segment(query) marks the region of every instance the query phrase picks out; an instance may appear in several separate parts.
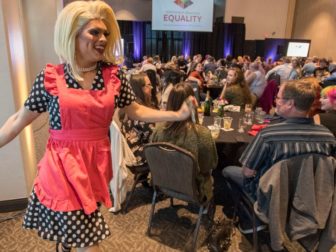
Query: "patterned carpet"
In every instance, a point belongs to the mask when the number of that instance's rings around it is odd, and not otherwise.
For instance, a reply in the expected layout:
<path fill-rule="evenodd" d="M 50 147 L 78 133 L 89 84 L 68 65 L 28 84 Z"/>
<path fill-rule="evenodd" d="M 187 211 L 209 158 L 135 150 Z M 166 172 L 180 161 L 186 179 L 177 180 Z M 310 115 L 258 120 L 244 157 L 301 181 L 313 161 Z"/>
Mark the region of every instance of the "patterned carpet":
<path fill-rule="evenodd" d="M 149 237 L 145 235 L 147 227 L 150 209 L 151 195 L 151 190 L 139 186 L 136 190 L 127 214 L 111 214 L 104 207 L 102 210 L 104 216 L 112 232 L 111 236 L 100 244 L 101 251 L 116 251 L 120 252 L 139 251 L 157 252 L 172 251 L 185 251 L 188 244 L 192 237 L 192 229 L 197 217 L 197 209 L 182 202 L 178 201 L 174 201 L 176 207 L 168 209 L 169 203 L 168 199 L 161 200 L 157 205 L 156 212 L 154 216 L 152 232 L 153 236 Z M 12 251 L 19 252 L 40 252 L 55 251 L 55 244 L 51 242 L 41 240 L 34 231 L 28 231 L 21 228 L 23 211 L 0 214 L 0 252 L 8 252 Z M 231 245 L 228 251 L 232 252 L 241 251 L 252 251 L 251 243 L 234 228 L 231 238 Z M 209 223 L 204 217 L 204 223 L 201 227 L 199 236 L 198 251 L 210 251 L 207 247 L 206 240 L 208 232 Z M 216 205 L 215 221 L 223 217 L 222 206 Z M 296 246 L 288 247 L 291 251 L 304 251 Z M 261 247 L 261 251 L 271 251 L 264 243 Z"/>

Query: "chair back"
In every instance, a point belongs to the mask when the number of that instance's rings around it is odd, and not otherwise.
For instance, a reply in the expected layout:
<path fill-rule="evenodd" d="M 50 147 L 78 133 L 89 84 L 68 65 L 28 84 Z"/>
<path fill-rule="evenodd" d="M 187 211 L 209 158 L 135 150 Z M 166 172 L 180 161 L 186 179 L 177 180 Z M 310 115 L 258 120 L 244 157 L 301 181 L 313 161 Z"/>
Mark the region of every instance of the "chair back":
<path fill-rule="evenodd" d="M 270 110 L 271 110 L 272 106 L 275 106 L 274 102 L 275 100 L 275 98 L 278 92 L 278 86 L 275 80 L 270 80 L 268 82 L 267 80 L 267 85 L 264 90 L 263 94 L 259 98 L 257 104 L 257 106 L 262 107 L 263 111 L 264 111 L 269 114 Z"/>
<path fill-rule="evenodd" d="M 336 202 L 335 191 L 336 179 L 335 175 L 336 167 L 336 162 L 334 157 L 314 153 L 296 156 L 280 161 L 275 164 L 261 177 L 257 194 L 257 200 L 254 206 L 255 211 L 260 219 L 269 224 L 269 228 L 271 240 L 271 245 L 273 250 L 280 250 L 283 245 L 283 234 L 286 230 L 288 237 L 292 240 L 298 240 L 309 252 L 315 245 L 320 238 L 320 246 L 325 246 L 324 237 L 330 237 L 331 232 L 336 240 L 334 229 L 336 217 Z M 329 251 L 329 249 L 319 249 L 319 251 Z M 323 230 L 321 236 L 320 235 L 320 230 Z"/>
<path fill-rule="evenodd" d="M 186 150 L 170 143 L 159 142 L 155 143 L 147 144 L 144 149 L 145 155 L 151 172 L 153 185 L 160 188 L 164 193 L 171 197 L 186 201 L 199 203 L 199 193 L 196 181 L 196 172 L 198 168 L 198 164 L 193 155 L 193 154 Z"/>
<path fill-rule="evenodd" d="M 275 72 L 271 74 L 267 79 L 268 82 L 272 80 L 275 81 L 275 82 L 278 87 L 281 83 L 281 78 L 279 74 Z"/>

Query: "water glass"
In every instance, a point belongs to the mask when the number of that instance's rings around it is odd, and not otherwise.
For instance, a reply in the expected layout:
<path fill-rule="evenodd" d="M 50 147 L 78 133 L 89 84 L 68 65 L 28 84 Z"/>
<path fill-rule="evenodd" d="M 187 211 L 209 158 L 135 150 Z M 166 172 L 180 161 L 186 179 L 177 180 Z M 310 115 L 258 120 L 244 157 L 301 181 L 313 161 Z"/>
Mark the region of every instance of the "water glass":
<path fill-rule="evenodd" d="M 247 125 L 252 125 L 253 124 L 252 119 L 252 113 L 245 113 L 244 118 L 244 123 Z"/>
<path fill-rule="evenodd" d="M 238 125 L 238 132 L 240 133 L 244 133 L 245 130 L 244 129 L 246 125 L 244 121 L 244 118 L 239 118 Z"/>
<path fill-rule="evenodd" d="M 264 124 L 265 115 L 266 117 L 266 112 L 265 111 L 261 111 L 260 113 L 259 111 L 258 119 L 258 123 L 262 124 L 263 122 Z"/>
<path fill-rule="evenodd" d="M 221 128 L 221 124 L 223 124 L 221 122 L 222 118 L 217 116 L 214 118 L 214 126 Z"/>
<path fill-rule="evenodd" d="M 261 107 L 256 107 L 255 112 L 257 114 L 258 114 L 262 111 L 263 111 Z"/>

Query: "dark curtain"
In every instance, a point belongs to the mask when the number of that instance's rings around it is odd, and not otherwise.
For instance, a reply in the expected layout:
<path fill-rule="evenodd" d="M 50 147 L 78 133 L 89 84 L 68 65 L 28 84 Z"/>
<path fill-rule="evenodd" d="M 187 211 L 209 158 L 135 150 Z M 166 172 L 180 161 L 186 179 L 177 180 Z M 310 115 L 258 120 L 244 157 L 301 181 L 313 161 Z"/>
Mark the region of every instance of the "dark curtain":
<path fill-rule="evenodd" d="M 140 61 L 143 59 L 140 57 L 147 54 L 143 54 L 144 50 L 145 52 L 146 44 L 146 23 L 142 22 L 133 22 L 133 42 L 134 54 L 133 56 L 136 61 Z"/>
<path fill-rule="evenodd" d="M 121 34 L 125 41 L 125 53 L 132 53 L 131 49 L 133 48 L 133 56 L 136 61 L 140 61 L 142 56 L 147 55 L 159 55 L 163 61 L 167 61 L 174 55 L 189 55 L 191 56 L 200 53 L 203 55 L 209 54 L 217 58 L 222 58 L 229 54 L 235 56 L 243 55 L 245 35 L 245 24 L 236 24 L 214 23 L 213 26 L 213 32 L 190 32 L 168 31 L 153 31 L 151 28 L 151 22 L 119 21 Z"/>

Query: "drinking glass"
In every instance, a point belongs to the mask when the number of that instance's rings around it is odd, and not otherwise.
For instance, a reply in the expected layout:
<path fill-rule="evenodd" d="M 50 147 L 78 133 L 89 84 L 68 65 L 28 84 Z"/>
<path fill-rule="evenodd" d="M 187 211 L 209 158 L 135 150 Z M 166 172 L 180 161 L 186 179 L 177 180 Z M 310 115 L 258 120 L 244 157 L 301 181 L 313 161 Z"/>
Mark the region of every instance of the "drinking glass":
<path fill-rule="evenodd" d="M 204 116 L 203 113 L 198 113 L 198 117 L 199 123 L 201 126 L 203 123 Z"/>
<path fill-rule="evenodd" d="M 264 123 L 265 115 L 266 117 L 266 112 L 265 111 L 261 111 L 259 114 L 259 121 L 257 121 L 261 124 Z"/>
<path fill-rule="evenodd" d="M 251 113 L 252 111 L 252 104 L 245 104 L 245 113 Z"/>
<path fill-rule="evenodd" d="M 204 108 L 205 104 L 204 102 L 200 102 L 201 113 L 202 112 L 204 112 Z"/>
<path fill-rule="evenodd" d="M 224 123 L 224 130 L 230 130 L 231 128 L 231 126 L 233 118 L 231 117 L 223 117 Z"/>
<path fill-rule="evenodd" d="M 245 113 L 244 118 L 244 123 L 247 125 L 252 125 L 252 113 Z"/>
<path fill-rule="evenodd" d="M 261 112 L 263 112 L 262 108 L 261 107 L 257 107 L 255 110 L 255 119 L 257 123 L 261 123 L 264 121 L 260 121 L 264 119 L 261 119 Z"/>
<path fill-rule="evenodd" d="M 218 100 L 213 100 L 213 112 L 216 113 L 218 112 L 218 104 L 219 106 Z"/>
<path fill-rule="evenodd" d="M 244 133 L 244 129 L 246 125 L 244 121 L 244 118 L 239 118 L 238 125 L 238 132 L 240 133 Z"/>
<path fill-rule="evenodd" d="M 256 107 L 255 112 L 257 113 L 261 113 L 259 112 L 263 111 L 261 107 Z"/>
<path fill-rule="evenodd" d="M 210 128 L 212 138 L 215 139 L 219 137 L 220 133 L 220 127 L 213 125 L 215 126 L 211 127 L 211 130 Z"/>
<path fill-rule="evenodd" d="M 216 126 L 220 128 L 221 128 L 221 124 L 223 124 L 221 122 L 222 118 L 217 116 L 214 118 L 214 126 Z"/>

